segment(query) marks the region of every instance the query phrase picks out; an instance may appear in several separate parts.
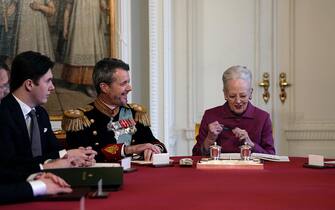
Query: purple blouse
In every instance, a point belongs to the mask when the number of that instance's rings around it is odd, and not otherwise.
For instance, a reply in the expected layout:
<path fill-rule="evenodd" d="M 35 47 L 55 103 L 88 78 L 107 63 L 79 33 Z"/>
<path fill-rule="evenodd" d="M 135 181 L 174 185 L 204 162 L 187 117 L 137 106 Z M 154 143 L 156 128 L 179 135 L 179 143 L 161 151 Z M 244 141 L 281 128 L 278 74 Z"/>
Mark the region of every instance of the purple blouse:
<path fill-rule="evenodd" d="M 241 115 L 237 115 L 232 112 L 229 107 L 227 102 L 221 106 L 215 107 L 211 109 L 206 110 L 201 122 L 198 135 L 196 138 L 197 142 L 193 149 L 193 155 L 198 156 L 209 155 L 207 154 L 203 154 L 202 145 L 207 135 L 208 131 L 208 125 L 213 122 L 217 121 L 221 124 L 230 129 L 224 129 L 219 135 L 217 139 L 217 144 L 222 147 L 221 152 L 226 153 L 233 153 L 240 152 L 239 145 L 240 147 L 242 143 L 234 135 L 231 130 L 238 127 L 247 131 L 249 136 L 251 140 L 255 145 L 251 151 L 259 153 L 275 154 L 274 143 L 272 133 L 272 124 L 268 113 L 254 106 L 249 102 L 246 111 Z"/>

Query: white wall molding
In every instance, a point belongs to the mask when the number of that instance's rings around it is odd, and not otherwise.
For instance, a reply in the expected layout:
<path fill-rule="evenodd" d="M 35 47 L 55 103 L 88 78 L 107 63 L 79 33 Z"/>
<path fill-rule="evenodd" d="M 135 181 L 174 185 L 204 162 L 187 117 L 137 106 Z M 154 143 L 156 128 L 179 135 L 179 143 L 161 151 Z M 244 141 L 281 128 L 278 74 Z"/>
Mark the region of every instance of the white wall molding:
<path fill-rule="evenodd" d="M 149 28 L 150 70 L 150 104 L 151 128 L 155 136 L 163 141 L 168 148 L 168 150 L 173 156 L 175 153 L 175 138 L 174 113 L 175 113 L 173 93 L 174 93 L 174 75 L 172 67 L 173 66 L 172 49 L 172 42 L 173 44 L 172 35 L 173 31 L 172 24 L 172 0 L 149 0 Z"/>
<path fill-rule="evenodd" d="M 172 35 L 174 32 L 172 24 L 173 11 L 172 10 L 172 0 L 163 0 L 163 26 L 164 48 L 163 52 L 164 52 L 163 56 L 164 70 L 164 110 L 164 139 L 165 143 L 168 147 L 170 155 L 175 155 L 176 136 L 175 131 L 174 115 L 175 111 L 174 102 L 174 94 L 175 88 L 174 90 L 175 85 L 174 72 L 172 68 L 173 64 L 172 48 L 173 44 L 173 39 Z"/>
<path fill-rule="evenodd" d="M 273 104 L 273 97 L 277 97 L 271 91 L 277 87 L 274 83 L 270 82 L 269 93 L 270 91 L 270 99 L 267 104 L 264 102 L 263 97 L 264 89 L 258 86 L 258 83 L 263 80 L 263 73 L 269 73 L 269 77 L 270 81 L 271 81 L 276 77 L 274 73 L 274 67 L 273 46 L 274 48 L 273 27 L 274 24 L 273 19 L 273 1 L 265 0 L 257 0 L 255 4 L 255 67 L 253 73 L 253 85 L 254 89 L 253 96 L 253 102 L 254 104 L 270 113 L 272 115 L 271 111 Z"/>
<path fill-rule="evenodd" d="M 119 57 L 125 62 L 129 64 L 130 67 L 131 65 L 131 48 L 131 9 L 130 0 L 119 0 L 117 4 L 118 6 L 118 10 L 117 14 L 119 14 L 119 17 L 117 26 L 118 28 L 116 33 L 118 38 L 117 42 L 119 52 L 118 53 Z M 131 91 L 128 95 L 128 99 L 130 103 L 132 100 L 132 92 Z"/>
<path fill-rule="evenodd" d="M 317 154 L 322 155 L 328 158 L 335 158 L 334 150 L 335 144 L 335 127 L 334 123 L 324 122 L 312 123 L 308 123 L 302 124 L 300 123 L 296 124 L 292 127 L 287 128 L 284 132 L 285 137 L 287 141 L 288 147 L 287 155 L 294 156 L 298 156 L 305 157 L 309 154 Z"/>
<path fill-rule="evenodd" d="M 335 142 L 335 126 L 334 122 L 328 121 L 302 121 L 298 122 L 296 121 L 291 125 L 285 128 L 285 135 L 288 141 L 297 140 L 302 140 L 300 141 L 309 140 L 334 140 Z"/>
<path fill-rule="evenodd" d="M 197 34 L 196 31 L 197 31 L 196 26 L 197 18 L 196 20 L 197 15 L 194 14 L 197 9 L 197 1 L 187 0 L 187 58 L 187 76 L 188 80 L 187 81 L 188 85 L 187 94 L 187 105 L 188 109 L 187 116 L 187 127 L 188 128 L 184 129 L 186 140 L 191 142 L 189 144 L 194 142 L 195 136 L 195 124 L 197 119 L 197 115 L 202 115 L 202 113 L 197 113 L 196 110 L 199 110 L 197 101 L 196 88 L 195 84 L 197 80 L 196 75 L 196 71 L 197 65 L 195 65 L 197 52 L 197 43 L 195 42 Z"/>
<path fill-rule="evenodd" d="M 335 143 L 335 131 L 334 129 L 330 130 L 314 130 L 306 129 L 302 129 L 300 130 L 286 130 L 285 133 L 286 137 L 288 141 L 311 141 L 309 140 L 316 141 L 322 141 L 327 140 L 334 141 Z"/>
<path fill-rule="evenodd" d="M 190 141 L 194 141 L 195 139 L 195 128 L 190 128 L 188 129 L 184 129 L 186 140 Z"/>
<path fill-rule="evenodd" d="M 262 13 L 260 0 L 256 0 L 255 2 L 254 15 L 254 29 L 255 33 L 254 48 L 254 56 L 255 54 L 254 61 L 254 66 L 250 66 L 250 67 L 253 72 L 253 79 L 252 84 L 254 88 L 252 100 L 257 106 L 261 104 L 260 100 L 263 90 L 257 88 L 258 81 L 262 81 L 262 73 L 264 70 L 261 66 L 261 38 L 262 32 L 261 34 L 263 28 L 261 26 L 261 17 L 260 17 Z"/>
<path fill-rule="evenodd" d="M 160 85 L 159 87 L 160 67 L 159 34 L 159 27 L 162 27 L 159 23 L 159 0 L 149 0 L 149 47 L 150 53 L 149 58 L 150 62 L 150 106 L 151 128 L 154 136 L 158 136 L 160 132 L 160 128 L 159 121 L 160 117 L 159 108 L 159 99 Z"/>

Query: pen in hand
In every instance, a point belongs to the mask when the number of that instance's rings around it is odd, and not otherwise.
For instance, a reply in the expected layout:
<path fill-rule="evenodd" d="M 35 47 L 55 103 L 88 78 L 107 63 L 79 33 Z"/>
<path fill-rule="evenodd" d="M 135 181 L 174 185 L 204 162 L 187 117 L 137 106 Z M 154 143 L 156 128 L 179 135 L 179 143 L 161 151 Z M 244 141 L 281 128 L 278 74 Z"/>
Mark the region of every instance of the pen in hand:
<path fill-rule="evenodd" d="M 225 131 L 231 131 L 232 129 L 222 124 L 220 124 L 221 128 Z"/>

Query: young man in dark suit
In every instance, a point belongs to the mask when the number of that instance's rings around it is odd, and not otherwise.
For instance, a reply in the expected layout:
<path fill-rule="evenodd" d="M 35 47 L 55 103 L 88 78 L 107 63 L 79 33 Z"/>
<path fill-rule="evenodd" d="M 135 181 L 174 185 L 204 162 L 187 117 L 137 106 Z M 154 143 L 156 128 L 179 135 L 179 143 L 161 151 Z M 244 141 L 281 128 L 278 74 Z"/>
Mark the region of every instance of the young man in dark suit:
<path fill-rule="evenodd" d="M 15 171 L 21 177 L 25 177 L 42 169 L 79 166 L 88 166 L 95 163 L 94 157 L 96 153 L 90 147 L 86 148 L 80 148 L 67 151 L 61 150 L 60 146 L 52 130 L 48 115 L 45 109 L 39 105 L 46 103 L 49 95 L 54 90 L 54 86 L 52 82 L 53 76 L 51 70 L 54 64 L 49 58 L 36 52 L 28 51 L 17 55 L 13 60 L 11 72 L 10 93 L 2 101 L 0 105 L 0 164 L 1 170 Z"/>

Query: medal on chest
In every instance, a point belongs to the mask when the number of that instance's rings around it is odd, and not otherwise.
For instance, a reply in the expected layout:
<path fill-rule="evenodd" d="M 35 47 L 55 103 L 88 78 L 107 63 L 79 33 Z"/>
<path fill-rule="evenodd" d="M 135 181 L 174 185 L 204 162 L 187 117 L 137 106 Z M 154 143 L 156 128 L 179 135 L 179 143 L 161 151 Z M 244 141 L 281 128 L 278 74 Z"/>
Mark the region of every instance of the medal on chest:
<path fill-rule="evenodd" d="M 136 122 L 133 118 L 131 110 L 124 107 L 121 107 L 119 111 L 118 117 L 118 121 L 113 121 L 114 119 L 115 118 L 111 117 L 110 121 L 107 125 L 107 129 L 108 131 L 112 131 L 114 132 L 114 136 L 118 144 L 122 143 L 126 145 L 131 145 L 132 135 L 137 131 L 136 126 Z"/>
<path fill-rule="evenodd" d="M 137 131 L 136 126 L 135 128 L 136 122 L 135 123 L 134 119 L 122 119 L 118 121 L 113 122 L 113 118 L 112 117 L 110 121 L 107 125 L 107 129 L 108 131 L 112 131 L 114 132 L 114 136 L 117 141 L 119 141 L 119 137 L 122 135 L 127 134 L 132 135 Z"/>

